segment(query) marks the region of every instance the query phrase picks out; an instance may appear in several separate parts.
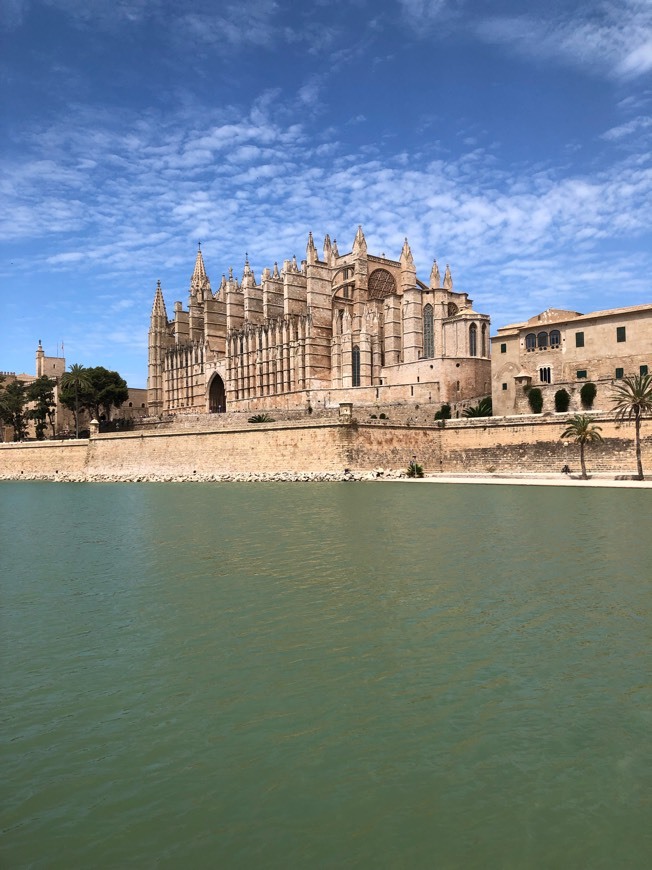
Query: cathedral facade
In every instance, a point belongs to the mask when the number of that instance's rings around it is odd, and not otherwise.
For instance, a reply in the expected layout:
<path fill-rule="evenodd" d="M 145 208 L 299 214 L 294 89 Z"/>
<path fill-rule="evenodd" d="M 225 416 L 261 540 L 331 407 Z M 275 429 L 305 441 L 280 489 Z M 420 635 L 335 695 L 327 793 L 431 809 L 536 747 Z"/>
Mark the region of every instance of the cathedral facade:
<path fill-rule="evenodd" d="M 309 233 L 305 259 L 298 265 L 296 258 L 264 270 L 258 283 L 247 259 L 240 282 L 230 269 L 213 292 L 200 248 L 191 279 L 187 310 L 177 301 L 169 319 L 160 282 L 155 293 L 149 332 L 148 383 L 148 408 L 150 415 L 223 412 L 227 410 L 257 411 L 335 407 L 344 402 L 379 408 L 398 404 L 431 405 L 470 403 L 491 393 L 489 317 L 475 312 L 466 293 L 454 291 L 449 267 L 442 280 L 435 261 L 427 284 L 418 279 L 407 239 L 398 260 L 369 254 L 363 232 L 359 227 L 351 252 L 339 255 L 337 243 L 326 236 L 321 258 Z"/>

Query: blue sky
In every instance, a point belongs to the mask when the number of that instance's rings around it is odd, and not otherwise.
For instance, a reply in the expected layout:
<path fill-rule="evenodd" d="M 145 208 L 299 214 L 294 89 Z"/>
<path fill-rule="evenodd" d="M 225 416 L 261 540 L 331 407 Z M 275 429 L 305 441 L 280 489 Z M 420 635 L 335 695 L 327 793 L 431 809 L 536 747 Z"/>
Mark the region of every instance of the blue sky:
<path fill-rule="evenodd" d="M 52 355 L 64 340 L 66 361 L 117 369 L 132 386 L 145 386 L 149 316 L 157 278 L 161 280 L 169 312 L 177 298 L 185 302 L 199 239 L 214 289 L 230 266 L 241 276 L 246 251 L 257 278 L 264 267 L 304 253 L 309 229 L 319 245 L 327 231 L 343 252 L 350 249 L 358 224 L 363 225 L 370 252 L 397 256 L 407 235 L 421 279 L 427 280 L 433 258 L 451 266 L 456 289 L 469 292 L 477 309 L 491 315 L 493 329 L 553 306 L 586 311 L 652 301 L 652 2 L 648 0 L 550 0 L 546 3 L 523 0 L 243 0 L 2 0 L 0 19 L 1 136 L 0 197 L 0 369 L 33 372 L 37 341 Z"/>

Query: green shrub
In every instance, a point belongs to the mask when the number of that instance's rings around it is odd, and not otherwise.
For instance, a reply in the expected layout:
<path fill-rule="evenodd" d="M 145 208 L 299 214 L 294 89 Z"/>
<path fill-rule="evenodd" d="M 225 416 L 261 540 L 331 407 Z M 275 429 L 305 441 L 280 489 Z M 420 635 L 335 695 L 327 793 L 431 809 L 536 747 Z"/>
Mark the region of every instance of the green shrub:
<path fill-rule="evenodd" d="M 387 415 L 385 413 L 381 413 L 379 416 L 379 419 L 386 420 L 388 419 Z"/>
<path fill-rule="evenodd" d="M 587 382 L 581 387 L 580 394 L 581 401 L 583 408 L 588 409 L 592 408 L 595 397 L 597 393 L 597 389 L 595 384 L 591 382 Z"/>
<path fill-rule="evenodd" d="M 407 476 L 411 478 L 423 478 L 424 474 L 423 467 L 414 460 L 407 466 Z"/>
<path fill-rule="evenodd" d="M 535 414 L 541 413 L 543 406 L 543 397 L 541 389 L 537 387 L 533 387 L 527 392 L 528 401 L 531 411 Z"/>
<path fill-rule="evenodd" d="M 267 423 L 274 422 L 274 418 L 265 413 L 260 413 L 248 418 L 248 423 Z"/>
<path fill-rule="evenodd" d="M 370 419 L 378 419 L 377 416 L 378 415 L 372 414 L 370 415 Z"/>
<path fill-rule="evenodd" d="M 465 409 L 462 416 L 466 418 L 487 417 L 492 416 L 492 401 L 491 397 L 485 397 L 475 406 L 470 406 Z"/>
<path fill-rule="evenodd" d="M 556 392 L 554 397 L 555 411 L 564 413 L 567 412 L 570 404 L 570 394 L 563 388 Z"/>
<path fill-rule="evenodd" d="M 451 408 L 450 404 L 442 404 L 441 409 L 435 413 L 434 420 L 444 420 L 451 419 Z"/>

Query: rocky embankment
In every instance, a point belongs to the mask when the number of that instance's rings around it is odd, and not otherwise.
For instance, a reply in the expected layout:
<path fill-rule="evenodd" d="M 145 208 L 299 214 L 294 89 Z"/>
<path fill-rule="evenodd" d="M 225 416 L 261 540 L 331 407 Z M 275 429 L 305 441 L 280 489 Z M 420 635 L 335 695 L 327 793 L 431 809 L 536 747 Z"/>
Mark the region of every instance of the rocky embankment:
<path fill-rule="evenodd" d="M 385 480 L 407 478 L 406 472 L 376 469 L 368 472 L 353 472 L 347 469 L 340 473 L 318 472 L 238 473 L 219 473 L 213 474 L 197 473 L 185 474 L 144 473 L 99 474 L 95 473 L 83 474 L 56 473 L 8 475 L 0 473 L 0 480 L 17 480 L 86 483 L 122 483 L 195 482 L 210 483 L 217 482 L 327 482 Z"/>

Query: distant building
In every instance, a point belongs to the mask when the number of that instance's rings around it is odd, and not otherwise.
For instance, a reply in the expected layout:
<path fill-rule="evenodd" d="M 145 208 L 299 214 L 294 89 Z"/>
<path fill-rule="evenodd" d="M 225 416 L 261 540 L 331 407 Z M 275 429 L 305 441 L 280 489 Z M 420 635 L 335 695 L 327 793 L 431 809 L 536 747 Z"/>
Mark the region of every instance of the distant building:
<path fill-rule="evenodd" d="M 492 339 L 492 389 L 493 411 L 495 416 L 531 413 L 526 390 L 531 387 L 541 388 L 544 400 L 543 411 L 555 411 L 554 393 L 563 388 L 571 395 L 570 411 L 581 411 L 580 391 L 583 384 L 590 382 L 595 384 L 597 392 L 593 405 L 596 409 L 607 410 L 611 409 L 610 394 L 612 385 L 622 377 L 652 371 L 652 304 L 594 312 L 589 314 L 550 308 L 525 322 L 501 327 Z"/>
<path fill-rule="evenodd" d="M 155 293 L 149 333 L 148 403 L 152 415 L 327 407 L 350 401 L 356 406 L 403 404 L 432 405 L 436 411 L 442 403 L 468 403 L 490 394 L 489 317 L 474 311 L 467 293 L 454 291 L 449 267 L 442 280 L 435 261 L 427 284 L 418 279 L 407 239 L 398 260 L 368 254 L 365 237 L 359 228 L 351 252 L 340 256 L 336 243 L 326 236 L 320 258 L 310 233 L 304 261 L 285 260 L 282 268 L 264 269 L 258 283 L 247 258 L 241 282 L 230 271 L 213 293 L 200 249 L 191 278 L 187 311 L 176 301 L 172 319 L 168 319 L 160 281 Z"/>
<path fill-rule="evenodd" d="M 5 386 L 14 381 L 20 381 L 28 386 L 43 375 L 55 381 L 54 394 L 55 399 L 54 418 L 54 429 L 57 436 L 64 436 L 75 432 L 74 413 L 59 402 L 60 380 L 66 369 L 66 359 L 62 356 L 46 356 L 40 339 L 36 352 L 35 368 L 36 374 L 8 372 L 0 372 Z M 112 417 L 124 420 L 137 420 L 147 415 L 147 393 L 146 389 L 130 388 L 128 400 L 118 409 L 113 409 Z M 13 429 L 0 421 L 0 441 L 10 441 L 13 436 Z M 80 428 L 88 428 L 89 416 L 86 412 L 80 410 Z M 28 424 L 28 438 L 35 438 L 35 422 L 30 420 Z M 49 424 L 45 434 L 47 438 L 53 436 Z"/>

